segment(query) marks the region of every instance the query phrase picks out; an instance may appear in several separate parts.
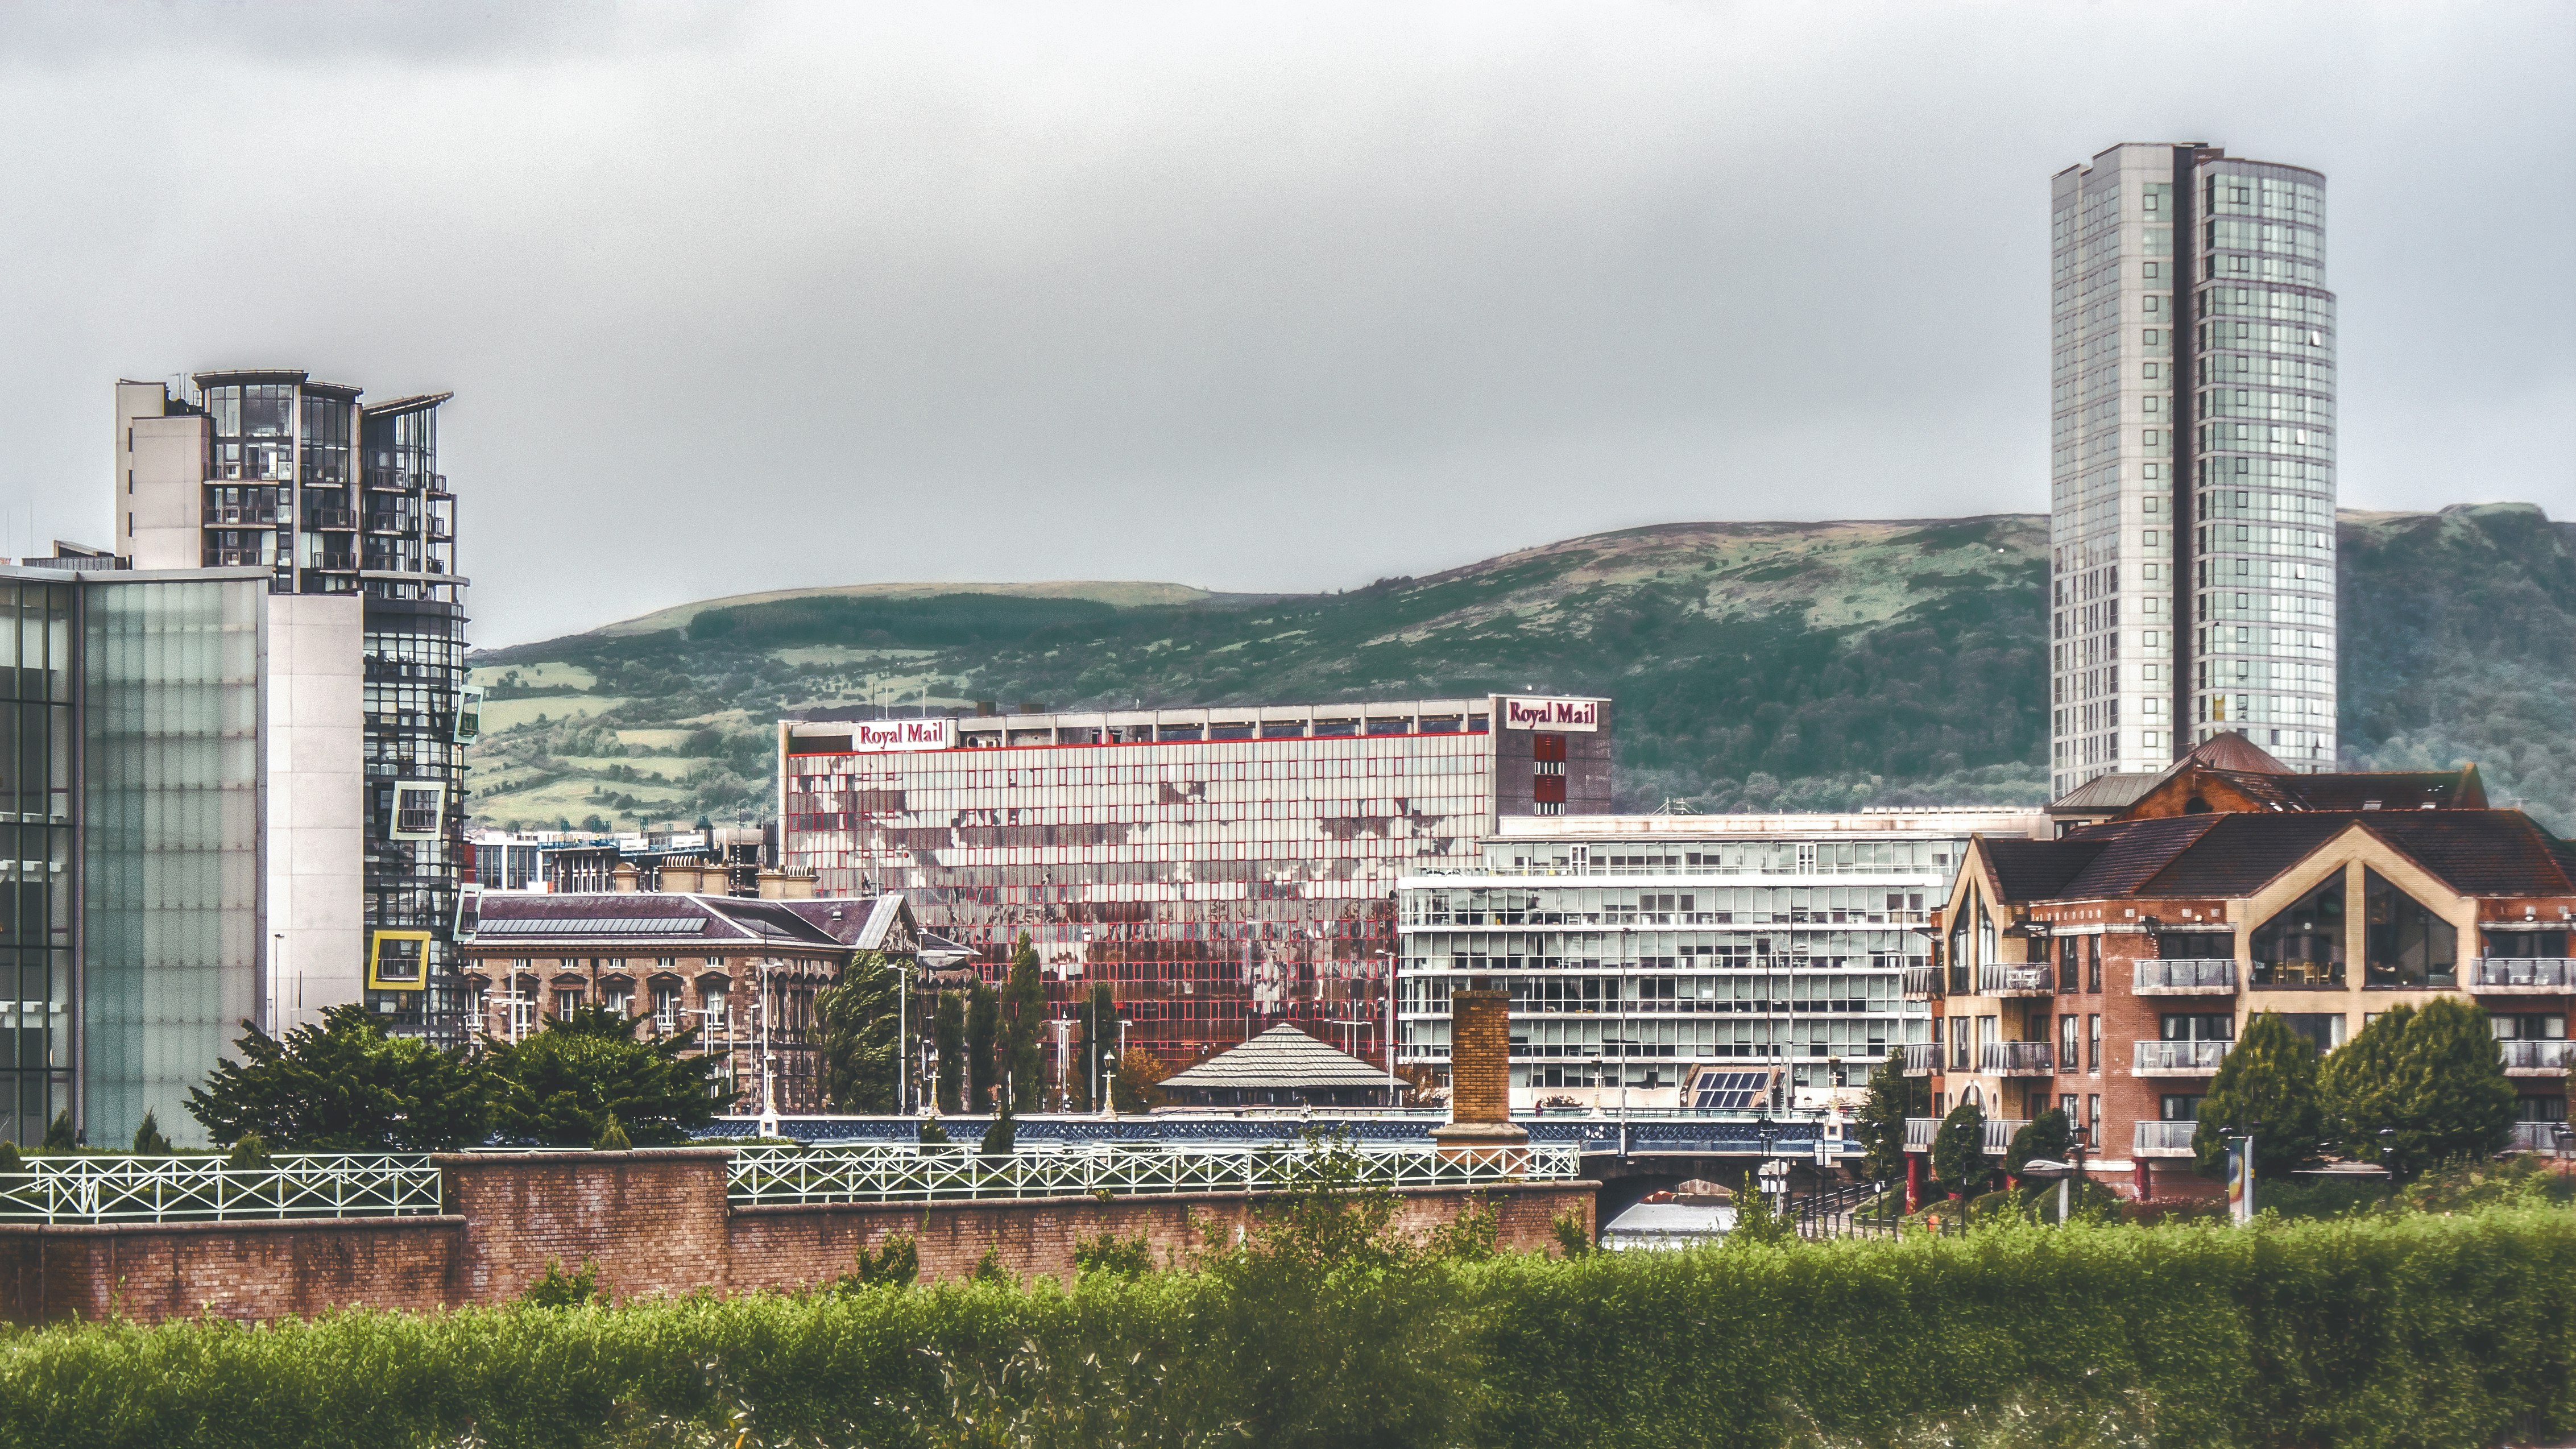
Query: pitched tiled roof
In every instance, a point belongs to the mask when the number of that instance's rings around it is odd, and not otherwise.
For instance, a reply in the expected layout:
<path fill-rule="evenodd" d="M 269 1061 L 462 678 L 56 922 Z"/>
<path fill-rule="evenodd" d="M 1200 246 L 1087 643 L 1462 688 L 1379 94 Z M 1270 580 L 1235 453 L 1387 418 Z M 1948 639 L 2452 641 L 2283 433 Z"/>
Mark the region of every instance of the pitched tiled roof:
<path fill-rule="evenodd" d="M 2441 810 L 2223 812 L 2089 825 L 2058 841 L 1981 841 L 2008 900 L 2247 897 L 2352 827 L 2365 829 L 2463 894 L 2491 896 L 2576 896 L 2576 844 L 2556 838 L 2518 810 Z"/>
<path fill-rule="evenodd" d="M 661 938 L 689 947 L 768 940 L 783 944 L 838 945 L 831 936 L 781 908 L 784 903 L 730 897 L 656 892 L 563 893 L 493 892 L 481 896 L 477 939 L 489 937 L 561 940 L 612 938 L 631 946 Z"/>
<path fill-rule="evenodd" d="M 2290 773 L 2289 767 L 2250 741 L 2242 732 L 2227 730 L 2195 746 L 2177 765 L 2196 763 L 2206 768 L 2236 772 L 2282 775 Z"/>
<path fill-rule="evenodd" d="M 1292 1026 L 1283 1023 L 1158 1084 L 1168 1088 L 1266 1088 L 1385 1087 L 1387 1072 L 1331 1047 Z"/>
<path fill-rule="evenodd" d="M 2065 811 L 2119 810 L 2133 804 L 2165 776 L 2159 774 L 2114 772 L 2096 777 L 2052 802 L 2049 809 Z"/>

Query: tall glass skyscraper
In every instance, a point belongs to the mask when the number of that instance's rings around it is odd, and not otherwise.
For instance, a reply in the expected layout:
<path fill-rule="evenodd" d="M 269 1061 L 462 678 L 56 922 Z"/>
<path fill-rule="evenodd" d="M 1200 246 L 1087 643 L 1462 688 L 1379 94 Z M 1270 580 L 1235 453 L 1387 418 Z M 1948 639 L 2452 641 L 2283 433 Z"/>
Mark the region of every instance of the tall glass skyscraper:
<path fill-rule="evenodd" d="M 2325 288 L 2325 178 L 2314 170 L 2228 157 L 2220 149 L 2196 144 L 2120 144 L 2052 178 L 2051 394 L 2052 400 L 2051 654 L 2052 784 L 2059 795 L 2108 772 L 2154 773 L 2212 734 L 2235 729 L 2297 770 L 2332 770 L 2336 757 L 2334 295 Z"/>

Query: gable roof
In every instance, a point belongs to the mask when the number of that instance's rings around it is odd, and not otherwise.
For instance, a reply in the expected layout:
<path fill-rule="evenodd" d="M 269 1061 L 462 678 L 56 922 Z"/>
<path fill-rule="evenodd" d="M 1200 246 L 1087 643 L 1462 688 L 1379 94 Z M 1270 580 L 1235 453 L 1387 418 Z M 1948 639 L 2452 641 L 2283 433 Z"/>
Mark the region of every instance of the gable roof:
<path fill-rule="evenodd" d="M 1267 1088 L 1386 1087 L 1387 1073 L 1283 1023 L 1157 1084 L 1167 1088 Z"/>
<path fill-rule="evenodd" d="M 2224 812 L 2109 822 L 2080 828 L 2056 841 L 1979 840 L 2008 901 L 2162 898 L 2248 897 L 2352 828 L 2364 829 L 2465 896 L 2576 896 L 2576 845 L 2555 837 L 2519 810 L 2420 810 Z"/>

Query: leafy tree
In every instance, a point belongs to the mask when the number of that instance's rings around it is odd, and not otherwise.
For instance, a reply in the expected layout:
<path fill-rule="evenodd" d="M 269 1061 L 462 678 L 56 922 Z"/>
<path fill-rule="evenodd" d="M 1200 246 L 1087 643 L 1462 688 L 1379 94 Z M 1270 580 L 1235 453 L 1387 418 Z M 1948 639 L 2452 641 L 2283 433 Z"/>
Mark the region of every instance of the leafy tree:
<path fill-rule="evenodd" d="M 485 1068 L 491 1084 L 493 1123 L 505 1137 L 559 1146 L 588 1146 L 598 1141 L 612 1118 L 629 1138 L 649 1145 L 679 1142 L 714 1116 L 722 1053 L 691 1055 L 698 1043 L 695 1029 L 638 1040 L 631 1019 L 595 1005 L 549 1019 L 545 1029 L 514 1044 L 486 1038 Z"/>
<path fill-rule="evenodd" d="M 2040 1113 L 2016 1132 L 2008 1147 L 2004 1166 L 2007 1173 L 2018 1175 L 2030 1160 L 2065 1161 L 2069 1155 L 2071 1140 L 2071 1125 L 2062 1110 L 2051 1108 Z"/>
<path fill-rule="evenodd" d="M 1795 1219 L 1779 1210 L 1771 1195 L 1748 1173 L 1745 1189 L 1735 1194 L 1735 1220 L 1723 1239 L 1727 1246 L 1768 1246 L 1797 1242 L 1798 1236 Z"/>
<path fill-rule="evenodd" d="M 1079 1076 L 1072 1096 L 1078 1110 L 1098 1110 L 1104 1070 L 1112 1064 L 1117 1048 L 1118 1023 L 1111 988 L 1105 983 L 1095 983 L 1076 1013 L 1079 1030 L 1075 1075 Z"/>
<path fill-rule="evenodd" d="M 843 1112 L 879 1114 L 897 1111 L 897 1075 L 907 1057 L 897 1040 L 900 975 L 881 954 L 869 952 L 855 958 L 834 985 L 817 994 L 815 1004 L 822 1085 L 827 1100 Z"/>
<path fill-rule="evenodd" d="M 966 1013 L 961 994 L 943 991 L 937 998 L 933 1030 L 937 1062 L 936 1098 L 939 1110 L 953 1114 L 961 1111 L 961 1088 L 967 1076 Z"/>
<path fill-rule="evenodd" d="M 173 1154 L 174 1146 L 158 1126 L 156 1113 L 148 1108 L 133 1138 L 132 1152 L 138 1155 L 166 1156 Z"/>
<path fill-rule="evenodd" d="M 1930 1154 L 1934 1174 L 1943 1191 L 1950 1193 L 1967 1193 L 1983 1185 L 1991 1169 L 1983 1149 L 1984 1117 L 1977 1104 L 1963 1102 L 1945 1117 L 1935 1134 Z"/>
<path fill-rule="evenodd" d="M 1856 1132 L 1866 1151 L 1862 1172 L 1873 1181 L 1889 1181 L 1904 1177 L 1906 1119 L 1929 1113 L 1929 1080 L 1905 1075 L 1904 1050 L 1900 1044 L 1872 1071 L 1868 1081 L 1868 1093 L 1855 1122 Z"/>
<path fill-rule="evenodd" d="M 1141 1049 L 1130 1049 L 1119 1057 L 1113 1088 L 1117 1109 L 1123 1112 L 1142 1111 L 1162 1103 L 1165 1095 L 1158 1084 L 1171 1073 L 1157 1056 Z"/>
<path fill-rule="evenodd" d="M 390 1038 L 361 1004 L 327 1008 L 320 1022 L 296 1028 L 279 1040 L 247 1021 L 236 1044 L 245 1061 L 221 1060 L 202 1089 L 191 1089 L 188 1109 L 216 1142 L 228 1144 L 254 1132 L 266 1143 L 291 1151 L 418 1151 L 452 1149 L 484 1138 L 488 1117 L 483 1082 L 461 1051 L 442 1052 L 415 1038 Z"/>
<path fill-rule="evenodd" d="M 968 1111 L 981 1113 L 992 1110 L 994 1094 L 1002 1065 L 997 1055 L 1000 1021 L 1000 997 L 989 985 L 977 983 L 967 999 L 965 1030 L 965 1059 L 968 1072 Z"/>
<path fill-rule="evenodd" d="M 2283 1175 L 2313 1163 L 2325 1139 L 2319 1094 L 2317 1053 L 2309 1039 L 2292 1029 L 2281 1015 L 2269 1010 L 2256 1014 L 2221 1063 L 2201 1104 L 2193 1144 L 2198 1170 L 2211 1176 L 2224 1172 L 2225 1138 L 2232 1133 L 2253 1135 L 2258 1175 Z"/>
<path fill-rule="evenodd" d="M 2400 1180 L 2441 1162 L 2491 1155 L 2510 1138 L 2516 1095 L 2503 1070 L 2485 1009 L 2473 1002 L 2443 996 L 2413 1010 L 2401 1005 L 2380 1016 L 2327 1058 L 2319 1082 L 2347 1155 L 2381 1162 Z"/>

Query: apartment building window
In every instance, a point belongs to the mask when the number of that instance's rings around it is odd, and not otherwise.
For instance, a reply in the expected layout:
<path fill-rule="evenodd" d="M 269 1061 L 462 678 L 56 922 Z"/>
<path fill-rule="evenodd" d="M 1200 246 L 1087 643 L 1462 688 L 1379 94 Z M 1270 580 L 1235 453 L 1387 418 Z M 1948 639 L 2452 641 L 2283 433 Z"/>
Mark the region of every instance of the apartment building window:
<path fill-rule="evenodd" d="M 2058 989 L 2063 994 L 2074 994 L 2079 988 L 2078 952 L 2080 948 L 2077 937 L 2059 937 L 2056 944 L 2058 961 Z"/>
<path fill-rule="evenodd" d="M 2079 1018 L 2072 1013 L 2060 1015 L 2058 1022 L 2058 1060 L 2069 1071 L 2079 1058 L 2078 1049 Z"/>
<path fill-rule="evenodd" d="M 2103 989 L 2102 936 L 2096 935 L 2086 938 L 2087 972 L 2087 993 L 2099 995 Z"/>
<path fill-rule="evenodd" d="M 2100 1133 L 2102 1113 L 2102 1096 L 2098 1094 L 2089 1094 L 2087 1100 L 2087 1112 L 2086 1121 L 2088 1134 L 2097 1148 L 2100 1144 Z"/>
<path fill-rule="evenodd" d="M 2079 1127 L 2082 1119 L 2078 1115 L 2078 1098 L 2076 1094 L 2068 1093 L 2059 1096 L 2059 1111 L 2071 1127 Z"/>
<path fill-rule="evenodd" d="M 2088 1034 L 2089 1040 L 2087 1060 L 2089 1073 L 2099 1074 L 2101 1070 L 2103 1032 L 2101 1014 L 2088 1015 Z"/>
<path fill-rule="evenodd" d="M 652 987 L 654 1028 L 657 1033 L 667 1035 L 675 1033 L 679 1030 L 681 990 L 675 983 L 655 983 Z"/>

